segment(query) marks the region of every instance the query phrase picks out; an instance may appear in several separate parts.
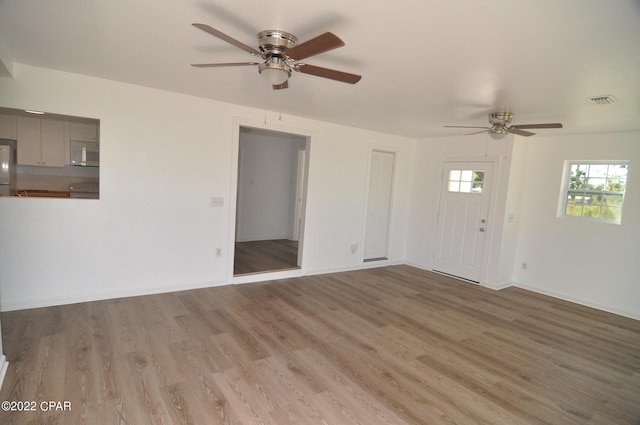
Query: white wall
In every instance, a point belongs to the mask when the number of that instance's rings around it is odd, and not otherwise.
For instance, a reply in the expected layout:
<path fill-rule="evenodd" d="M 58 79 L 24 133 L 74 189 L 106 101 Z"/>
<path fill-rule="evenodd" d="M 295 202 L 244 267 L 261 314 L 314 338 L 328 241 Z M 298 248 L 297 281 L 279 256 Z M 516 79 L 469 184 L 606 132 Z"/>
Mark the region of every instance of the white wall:
<path fill-rule="evenodd" d="M 0 309 L 6 310 L 229 283 L 227 251 L 220 259 L 215 257 L 216 247 L 229 247 L 235 206 L 231 205 L 234 167 L 234 118 L 264 123 L 265 111 L 122 83 L 16 64 L 13 78 L 0 78 L 0 106 L 34 109 L 101 119 L 100 200 L 0 198 Z M 308 195 L 303 266 L 306 273 L 362 267 L 358 257 L 349 250 L 350 243 L 361 239 L 364 226 L 366 167 L 370 143 L 392 144 L 399 147 L 399 167 L 407 171 L 399 174 L 396 208 L 392 228 L 394 239 L 390 254 L 396 262 L 404 260 L 414 140 L 290 116 L 267 114 L 267 121 L 275 123 L 273 129 L 303 129 L 302 134 L 311 134 Z M 211 208 L 209 199 L 214 196 L 226 199 L 224 208 Z"/>
<path fill-rule="evenodd" d="M 522 204 L 522 213 L 513 273 L 516 284 L 529 289 L 640 319 L 640 279 L 637 267 L 640 249 L 640 132 L 553 137 L 538 137 L 527 141 L 527 161 Z M 562 174 L 565 160 L 630 160 L 630 166 L 621 225 L 558 217 Z M 529 263 L 526 271 L 521 269 L 521 262 Z"/>
<path fill-rule="evenodd" d="M 265 111 L 131 85 L 16 64 L 13 78 L 0 78 L 0 106 L 33 109 L 101 119 L 101 199 L 97 201 L 35 198 L 0 198 L 0 310 L 14 309 L 231 283 L 227 253 L 215 258 L 215 248 L 232 246 L 235 200 L 234 160 L 237 156 L 233 121 L 264 123 Z M 509 140 L 496 141 L 482 136 L 454 137 L 421 141 L 295 117 L 268 113 L 266 129 L 311 135 L 307 206 L 302 267 L 306 274 L 363 267 L 361 252 L 350 253 L 351 243 L 363 243 L 368 162 L 371 149 L 395 150 L 397 157 L 389 255 L 390 263 L 406 262 L 429 269 L 432 261 L 436 206 L 439 194 L 438 177 L 444 156 L 501 156 L 498 206 L 494 219 L 502 230 L 491 242 L 492 261 L 485 274 L 496 288 L 509 279 L 521 286 L 634 317 L 640 318 L 640 289 L 634 267 L 640 235 L 640 175 L 633 165 L 639 163 L 638 132 L 578 136 L 515 138 L 512 153 Z M 619 226 L 556 217 L 563 161 L 568 159 L 630 159 L 631 165 L 623 221 Z M 211 208 L 211 196 L 225 198 L 224 208 Z M 526 272 L 518 267 L 525 260 L 529 266 Z"/>
<path fill-rule="evenodd" d="M 8 368 L 8 363 L 2 347 L 2 332 L 1 323 L 0 325 L 0 389 L 2 386 L 2 384 L 7 372 Z M 0 296 L 0 304 L 1 302 L 1 294 Z"/>

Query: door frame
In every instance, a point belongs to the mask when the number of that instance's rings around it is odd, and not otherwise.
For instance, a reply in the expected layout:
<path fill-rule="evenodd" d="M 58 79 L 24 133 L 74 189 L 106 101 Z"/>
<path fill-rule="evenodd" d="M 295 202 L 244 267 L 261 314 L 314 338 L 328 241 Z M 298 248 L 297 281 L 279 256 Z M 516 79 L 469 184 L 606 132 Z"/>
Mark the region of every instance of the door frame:
<path fill-rule="evenodd" d="M 500 228 L 495 221 L 496 217 L 497 203 L 499 196 L 497 192 L 499 188 L 499 181 L 501 161 L 502 156 L 442 156 L 438 158 L 437 164 L 439 166 L 437 174 L 436 183 L 438 197 L 436 202 L 434 202 L 434 218 L 433 237 L 431 257 L 431 271 L 438 273 L 443 273 L 434 270 L 435 257 L 437 253 L 437 244 L 436 237 L 440 220 L 440 214 L 441 206 L 445 164 L 449 162 L 480 162 L 491 163 L 493 166 L 493 173 L 490 184 L 491 191 L 488 205 L 487 218 L 487 230 L 482 249 L 483 249 L 479 278 L 477 284 L 481 286 L 486 286 L 487 278 L 487 274 L 491 257 L 491 249 L 496 229 Z M 476 283 L 464 278 L 447 274 L 447 275 L 464 281 Z"/>
<path fill-rule="evenodd" d="M 227 283 L 236 284 L 258 282 L 276 279 L 304 276 L 305 262 L 304 250 L 308 193 L 308 187 L 312 140 L 315 134 L 314 130 L 272 124 L 238 117 L 234 117 L 232 129 L 231 172 L 229 203 L 227 259 Z M 298 269 L 251 274 L 234 276 L 235 245 L 236 239 L 236 221 L 238 194 L 240 127 L 247 127 L 270 131 L 297 135 L 306 138 L 305 151 L 305 163 L 303 181 L 303 198 L 301 208 L 301 220 L 298 247 Z"/>
<path fill-rule="evenodd" d="M 292 234 L 293 241 L 299 241 L 302 231 L 303 203 L 306 191 L 305 186 L 306 179 L 305 177 L 307 165 L 307 154 L 306 149 L 303 151 L 301 150 L 297 152 L 297 162 L 296 166 L 297 168 L 296 187 L 295 191 L 296 197 L 294 209 L 294 216 Z M 301 259 L 299 256 L 298 261 L 298 265 L 300 267 Z"/>

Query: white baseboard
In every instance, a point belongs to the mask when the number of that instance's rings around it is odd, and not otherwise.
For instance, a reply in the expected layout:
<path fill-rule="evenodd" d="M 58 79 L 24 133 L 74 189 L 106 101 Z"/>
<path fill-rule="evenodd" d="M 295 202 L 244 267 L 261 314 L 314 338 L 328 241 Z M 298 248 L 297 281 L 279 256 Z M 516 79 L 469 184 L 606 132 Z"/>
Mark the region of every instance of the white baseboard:
<path fill-rule="evenodd" d="M 244 284 L 249 283 L 264 282 L 273 280 L 284 279 L 303 276 L 304 274 L 301 269 L 294 269 L 290 270 L 286 270 L 270 272 L 255 273 L 251 274 L 237 276 L 233 277 L 232 284 Z"/>
<path fill-rule="evenodd" d="M 636 320 L 640 320 L 640 315 L 634 313 L 613 308 L 586 300 L 551 291 L 549 291 L 525 284 L 518 282 L 514 282 L 513 286 L 530 291 L 578 304 L 593 308 L 599 310 L 630 318 Z"/>
<path fill-rule="evenodd" d="M 6 356 L 2 354 L 0 354 L 0 388 L 2 388 L 2 384 L 7 372 L 8 368 L 8 361 L 6 360 Z"/>
<path fill-rule="evenodd" d="M 495 290 L 500 290 L 513 286 L 513 282 L 504 282 L 500 283 L 494 284 L 481 283 L 480 286 Z"/>
<path fill-rule="evenodd" d="M 226 285 L 228 282 L 208 282 L 206 283 L 201 283 L 185 285 L 175 285 L 163 287 L 145 288 L 141 288 L 110 292 L 85 294 L 74 296 L 54 297 L 4 302 L 0 305 L 0 311 L 3 312 L 35 308 L 48 307 L 87 302 L 147 295 L 171 292 L 176 292 L 194 289 L 198 289 Z"/>
<path fill-rule="evenodd" d="M 501 290 L 513 286 L 513 282 L 503 282 L 494 284 L 490 284 L 485 282 L 482 282 L 478 285 L 486 288 L 496 290 Z M 439 272 L 435 271 L 430 267 L 425 264 L 409 262 L 406 262 L 405 264 L 422 270 L 437 273 Z M 447 275 L 454 278 L 456 276 Z M 458 278 L 464 281 L 466 279 Z"/>

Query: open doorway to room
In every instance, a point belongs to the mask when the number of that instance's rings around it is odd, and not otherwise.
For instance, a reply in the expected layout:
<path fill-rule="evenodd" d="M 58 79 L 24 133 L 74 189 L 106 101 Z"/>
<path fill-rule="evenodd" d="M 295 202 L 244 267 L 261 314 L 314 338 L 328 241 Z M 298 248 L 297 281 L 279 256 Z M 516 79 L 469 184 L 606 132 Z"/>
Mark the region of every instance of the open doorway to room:
<path fill-rule="evenodd" d="M 300 268 L 302 255 L 302 224 L 304 220 L 305 181 L 307 161 L 307 137 L 299 135 L 241 126 L 239 134 L 238 172 L 234 269 L 233 276 L 272 271 L 286 270 Z"/>

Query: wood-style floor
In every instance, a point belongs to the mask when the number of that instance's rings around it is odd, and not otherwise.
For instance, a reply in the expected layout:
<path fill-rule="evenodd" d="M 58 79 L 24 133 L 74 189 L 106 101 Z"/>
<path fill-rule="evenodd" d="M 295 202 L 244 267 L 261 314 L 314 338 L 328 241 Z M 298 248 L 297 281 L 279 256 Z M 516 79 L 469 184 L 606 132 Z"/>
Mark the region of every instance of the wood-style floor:
<path fill-rule="evenodd" d="M 280 240 L 267 240 L 240 242 L 235 243 L 234 268 L 234 275 L 274 271 L 298 268 L 297 264 L 298 256 L 298 242 L 284 239 Z"/>
<path fill-rule="evenodd" d="M 70 401 L 70 412 L 0 412 L 0 424 L 137 424 L 276 424 L 332 425 L 479 424 L 637 424 L 640 419 L 640 322 L 515 288 L 497 292 L 404 265 L 246 285 L 240 285 L 3 313 L 4 348 L 10 364 L 0 401 Z"/>

